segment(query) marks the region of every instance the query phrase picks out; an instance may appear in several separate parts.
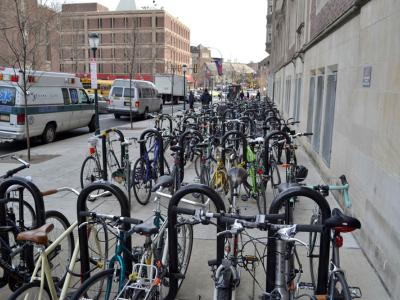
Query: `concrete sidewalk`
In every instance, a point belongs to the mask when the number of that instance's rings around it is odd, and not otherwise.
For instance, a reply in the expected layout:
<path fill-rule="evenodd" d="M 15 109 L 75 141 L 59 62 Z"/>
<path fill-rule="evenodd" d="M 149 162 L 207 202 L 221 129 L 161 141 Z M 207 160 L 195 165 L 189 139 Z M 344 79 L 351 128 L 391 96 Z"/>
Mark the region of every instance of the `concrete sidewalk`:
<path fill-rule="evenodd" d="M 45 190 L 65 186 L 80 189 L 80 173 L 81 165 L 88 152 L 88 145 L 87 141 L 90 135 L 88 134 L 50 144 L 36 147 L 32 150 L 33 163 L 30 169 L 22 171 L 17 175 L 26 176 L 32 176 L 34 182 L 41 190 Z M 187 275 L 179 294 L 179 299 L 212 299 L 213 283 L 210 277 L 211 273 L 206 261 L 215 258 L 215 229 L 211 226 L 203 226 L 197 225 L 194 231 L 194 244 L 190 264 Z M 376 274 L 351 234 L 344 234 L 345 240 L 344 246 L 341 250 L 341 265 L 345 269 L 350 286 L 360 286 L 363 293 L 363 299 L 378 300 L 390 299 Z M 63 193 L 44 198 L 46 209 L 56 209 L 62 211 L 72 223 L 76 218 L 76 196 Z M 255 286 L 255 297 L 253 298 L 253 281 L 250 275 L 243 269 L 241 282 L 238 288 L 237 299 L 257 299 L 260 293 L 259 287 Z M 304 152 L 299 148 L 298 155 L 298 160 L 310 170 L 306 183 L 315 184 L 324 183 Z M 308 223 L 313 207 L 310 203 L 301 199 L 296 205 L 295 212 L 296 222 L 303 223 Z M 153 128 L 153 119 L 134 123 L 134 129 L 130 130 L 128 125 L 122 127 L 123 132 L 127 137 L 139 136 L 144 129 Z M 145 219 L 152 215 L 153 206 L 151 202 L 146 206 L 142 206 L 136 202 L 132 195 L 132 207 L 131 216 L 138 218 Z M 119 210 L 112 198 L 100 203 L 95 202 L 92 204 L 101 207 L 105 212 L 118 214 Z M 240 203 L 243 214 L 257 214 L 257 207 L 254 199 Z M 305 275 L 301 281 L 310 282 L 308 276 L 308 260 L 305 249 L 300 249 L 301 258 Z M 196 178 L 193 165 L 187 165 L 185 172 L 185 181 L 191 183 Z M 256 277 L 264 287 L 265 280 L 261 264 L 256 267 Z M 133 162 L 139 157 L 139 150 L 137 146 L 132 146 L 130 150 L 130 156 Z M 0 175 L 17 164 L 6 163 L 0 163 Z M 332 207 L 337 206 L 336 200 L 330 195 L 328 199 Z M 250 231 L 252 235 L 261 237 L 264 233 L 257 231 Z M 297 237 L 308 242 L 308 236 L 300 233 Z M 39 158 L 51 158 L 40 162 L 34 162 Z M 267 198 L 269 202 L 273 199 L 271 192 Z M 254 247 L 249 250 L 250 254 L 254 254 Z M 26 154 L 22 150 L 19 154 Z"/>

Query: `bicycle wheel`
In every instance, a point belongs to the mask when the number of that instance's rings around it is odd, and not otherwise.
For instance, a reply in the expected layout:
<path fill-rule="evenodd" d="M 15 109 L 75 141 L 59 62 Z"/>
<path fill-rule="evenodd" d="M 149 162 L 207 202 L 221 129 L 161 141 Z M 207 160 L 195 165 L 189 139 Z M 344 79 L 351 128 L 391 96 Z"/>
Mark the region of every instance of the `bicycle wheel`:
<path fill-rule="evenodd" d="M 139 158 L 134 165 L 132 177 L 134 195 L 137 201 L 142 205 L 146 205 L 149 201 L 151 193 L 152 182 L 151 175 L 152 170 L 147 170 L 146 162 L 143 158 Z"/>
<path fill-rule="evenodd" d="M 320 239 L 320 233 L 314 232 L 310 232 L 309 235 L 309 249 L 308 254 L 310 267 L 310 271 L 311 281 L 314 287 L 316 287 L 317 283 L 317 279 L 319 262 L 319 246 L 317 246 L 317 241 L 321 240 Z M 310 224 L 313 225 L 321 224 L 321 217 L 319 213 L 316 213 L 311 216 L 311 219 Z"/>
<path fill-rule="evenodd" d="M 256 175 L 257 177 L 257 203 L 258 209 L 260 214 L 266 214 L 267 212 L 267 205 L 266 192 L 265 183 L 264 183 L 262 178 L 260 175 Z"/>
<path fill-rule="evenodd" d="M 115 299 L 118 295 L 122 298 L 130 298 L 131 291 L 127 290 L 126 292 L 122 291 L 119 294 L 119 271 L 115 272 L 115 269 L 107 269 L 98 273 L 84 281 L 82 285 L 78 288 L 74 294 L 72 295 L 71 300 L 90 299 Z"/>
<path fill-rule="evenodd" d="M 102 170 L 100 165 L 96 158 L 92 156 L 88 156 L 84 161 L 81 168 L 80 177 L 81 188 L 83 189 L 84 188 L 90 184 L 98 180 L 102 179 Z"/>
<path fill-rule="evenodd" d="M 219 300 L 230 300 L 232 297 L 232 290 L 228 288 L 218 288 L 216 291 L 216 299 Z"/>
<path fill-rule="evenodd" d="M 48 256 L 49 262 L 51 266 L 53 278 L 57 278 L 57 282 L 59 280 L 61 284 L 63 280 L 70 261 L 71 259 L 75 244 L 73 235 L 72 231 L 68 236 L 61 241 L 53 251 Z M 45 212 L 45 217 L 46 223 L 50 223 L 54 225 L 54 229 L 48 234 L 48 246 L 53 242 L 67 230 L 71 226 L 67 218 L 61 213 L 57 211 L 52 210 Z"/>
<path fill-rule="evenodd" d="M 46 285 L 42 292 L 41 296 L 39 299 L 40 287 L 40 281 L 35 281 L 24 285 L 14 292 L 8 299 L 11 300 L 52 300 L 51 296 L 46 286 Z"/>
<path fill-rule="evenodd" d="M 328 288 L 328 299 L 331 300 L 350 300 L 352 299 L 350 290 L 344 275 L 342 272 L 336 272 L 331 274 L 329 281 Z"/>

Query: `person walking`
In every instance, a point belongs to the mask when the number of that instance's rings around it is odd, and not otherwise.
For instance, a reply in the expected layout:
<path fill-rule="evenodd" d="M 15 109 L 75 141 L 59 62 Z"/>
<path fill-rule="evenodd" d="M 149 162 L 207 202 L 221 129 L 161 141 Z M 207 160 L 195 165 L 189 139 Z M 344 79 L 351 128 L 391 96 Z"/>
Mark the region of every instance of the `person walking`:
<path fill-rule="evenodd" d="M 250 98 L 250 94 L 248 90 L 247 92 L 247 98 L 249 101 Z"/>
<path fill-rule="evenodd" d="M 241 100 L 243 100 L 245 95 L 244 94 L 243 90 L 241 90 L 240 95 L 239 95 Z"/>
<path fill-rule="evenodd" d="M 261 97 L 260 92 L 258 89 L 256 97 L 258 101 L 259 100 L 261 99 Z"/>
<path fill-rule="evenodd" d="M 194 91 L 190 91 L 189 95 L 189 99 L 188 99 L 190 110 L 194 110 L 194 104 L 195 98 L 193 92 Z"/>
<path fill-rule="evenodd" d="M 208 108 L 212 100 L 212 98 L 208 91 L 208 89 L 206 88 L 200 99 L 202 104 L 203 108 Z"/>

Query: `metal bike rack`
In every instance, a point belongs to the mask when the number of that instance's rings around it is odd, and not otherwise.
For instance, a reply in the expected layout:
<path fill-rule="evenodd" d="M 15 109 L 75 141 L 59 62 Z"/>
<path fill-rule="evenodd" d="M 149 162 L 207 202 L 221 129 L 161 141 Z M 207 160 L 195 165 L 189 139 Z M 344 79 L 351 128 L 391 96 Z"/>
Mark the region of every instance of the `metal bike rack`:
<path fill-rule="evenodd" d="M 273 138 L 279 136 L 284 137 L 282 138 L 286 139 L 287 143 L 290 143 L 291 141 L 289 136 L 287 133 L 280 131 L 273 131 L 267 135 L 264 140 L 264 165 L 265 175 L 269 175 L 269 171 L 270 167 L 268 160 L 269 156 L 269 141 Z M 285 156 L 288 158 L 288 155 Z"/>
<path fill-rule="evenodd" d="M 178 289 L 178 277 L 179 272 L 178 268 L 177 229 L 177 215 L 176 208 L 183 197 L 189 194 L 196 193 L 202 194 L 209 198 L 215 205 L 217 212 L 225 211 L 225 206 L 223 201 L 215 191 L 206 185 L 195 184 L 191 184 L 180 189 L 173 195 L 169 203 L 168 212 L 168 238 L 169 260 L 169 275 L 170 273 L 169 284 L 170 289 L 164 300 L 171 300 L 175 299 Z M 222 236 L 217 237 L 216 253 L 217 265 L 221 264 L 224 254 L 224 237 Z M 220 232 L 224 230 L 223 223 L 218 220 L 217 223 L 217 232 Z"/>
<path fill-rule="evenodd" d="M 0 184 L 0 227 L 7 226 L 7 216 L 6 207 L 7 191 L 10 187 L 14 186 L 18 187 L 16 189 L 20 194 L 19 200 L 24 200 L 21 194 L 25 188 L 33 197 L 36 219 L 32 229 L 38 228 L 45 224 L 45 210 L 44 205 L 43 198 L 40 191 L 35 184 L 28 180 L 24 178 L 15 176 L 5 180 Z M 9 235 L 7 231 L 2 231 L 0 235 L 6 245 L 0 245 L 0 253 L 3 258 L 6 258 L 9 254 L 4 246 L 9 246 Z M 20 206 L 19 214 L 23 215 L 23 206 Z M 3 279 L 6 279 L 8 275 L 4 269 Z M 7 262 L 11 264 L 11 261 Z"/>
<path fill-rule="evenodd" d="M 181 148 L 180 153 L 179 151 L 180 163 L 180 175 L 181 181 L 183 181 L 184 175 L 184 163 L 183 165 L 184 157 L 184 152 L 183 143 L 185 139 L 188 135 L 195 135 L 200 139 L 198 140 L 203 141 L 203 137 L 201 133 L 199 131 L 191 129 L 189 129 L 182 134 L 179 139 L 178 144 Z"/>
<path fill-rule="evenodd" d="M 304 197 L 308 198 L 316 203 L 321 211 L 322 223 L 331 216 L 331 209 L 326 199 L 321 194 L 316 191 L 306 187 L 300 186 L 296 187 L 292 187 L 279 194 L 272 202 L 269 210 L 269 214 L 278 214 L 281 207 L 285 206 L 286 203 L 295 197 Z M 320 248 L 317 286 L 315 292 L 316 295 L 326 295 L 327 290 L 329 263 L 330 239 L 330 232 L 328 228 L 324 228 L 321 233 L 320 242 Z M 274 288 L 275 282 L 276 256 L 275 258 L 276 248 L 276 240 L 273 238 L 276 231 L 270 230 L 268 232 L 267 260 L 266 291 L 271 293 Z"/>
<path fill-rule="evenodd" d="M 123 134 L 120 130 L 113 128 L 103 131 L 99 136 L 101 137 L 102 143 L 102 150 L 103 176 L 103 180 L 106 181 L 108 180 L 107 161 L 107 143 L 106 138 L 107 140 L 107 136 L 110 132 L 114 132 L 119 136 L 119 140 L 121 143 L 121 161 L 122 165 L 124 161 L 123 157 L 125 153 L 125 148 L 126 146 L 122 143 L 126 140 Z M 121 165 L 121 169 L 125 166 Z"/>
<path fill-rule="evenodd" d="M 77 200 L 77 209 L 78 231 L 80 253 L 81 269 L 81 278 L 82 282 L 90 277 L 89 253 L 88 249 L 87 226 L 81 224 L 86 222 L 86 217 L 80 215 L 80 212 L 87 211 L 86 201 L 91 193 L 96 190 L 101 190 L 105 192 L 110 192 L 112 197 L 113 194 L 119 203 L 121 209 L 120 216 L 126 217 L 130 217 L 129 202 L 124 192 L 117 186 L 109 182 L 94 182 L 83 189 L 80 193 Z M 127 267 L 127 272 L 132 272 L 132 262 L 130 258 L 123 256 Z M 127 239 L 125 246 L 131 252 L 131 239 Z M 123 229 L 127 231 L 131 228 L 129 224 L 123 224 Z"/>
<path fill-rule="evenodd" d="M 255 121 L 251 118 L 248 116 L 243 116 L 238 119 L 244 122 L 244 124 L 250 124 L 250 132 L 254 133 L 256 128 L 255 129 L 256 125 L 255 127 Z M 243 133 L 245 130 L 245 126 L 242 126 Z"/>
<path fill-rule="evenodd" d="M 167 114 L 161 114 L 159 117 L 159 118 L 164 120 L 168 120 L 169 126 L 169 134 L 172 134 L 173 130 L 173 122 L 171 117 Z"/>
<path fill-rule="evenodd" d="M 221 146 L 224 148 L 226 142 L 229 137 L 233 135 L 237 135 L 242 141 L 242 142 L 243 161 L 246 162 L 247 162 L 247 139 L 245 135 L 242 132 L 234 130 L 235 131 L 230 131 L 224 134 L 224 135 L 221 140 Z M 225 165 L 225 151 L 222 151 L 222 159 Z M 239 146 L 239 141 L 237 141 L 236 144 L 236 148 L 240 147 Z"/>
<path fill-rule="evenodd" d="M 161 134 L 158 130 L 154 129 L 148 129 L 144 131 L 143 131 L 141 135 L 140 136 L 140 140 L 145 140 L 147 135 L 154 134 L 156 138 L 156 139 L 159 143 L 160 148 L 158 152 L 158 162 L 161 176 L 164 175 L 164 148 L 163 139 Z M 146 147 L 145 143 L 140 143 L 140 156 L 144 158 L 144 154 L 146 151 Z"/>

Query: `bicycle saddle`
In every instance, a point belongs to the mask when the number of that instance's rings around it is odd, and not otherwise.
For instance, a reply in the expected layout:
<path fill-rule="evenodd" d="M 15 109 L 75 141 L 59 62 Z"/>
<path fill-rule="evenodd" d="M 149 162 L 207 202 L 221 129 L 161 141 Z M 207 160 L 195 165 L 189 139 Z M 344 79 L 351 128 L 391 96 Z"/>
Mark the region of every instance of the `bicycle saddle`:
<path fill-rule="evenodd" d="M 141 223 L 143 224 L 136 225 L 133 229 L 134 232 L 139 234 L 142 235 L 150 235 L 155 234 L 159 232 L 159 228 L 157 227 L 152 223 L 151 224 L 145 223 Z"/>
<path fill-rule="evenodd" d="M 231 184 L 232 188 L 236 188 L 240 186 L 246 179 L 248 174 L 247 173 L 245 169 L 240 167 L 233 167 L 235 168 L 231 168 L 228 172 L 228 177 Z"/>
<path fill-rule="evenodd" d="M 361 224 L 359 220 L 355 218 L 346 215 L 337 208 L 336 208 L 332 210 L 332 216 L 329 218 L 325 220 L 324 225 L 328 227 L 329 228 L 333 228 L 338 232 L 350 232 L 361 228 Z"/>
<path fill-rule="evenodd" d="M 41 244 L 42 245 L 47 244 L 48 240 L 48 238 L 47 234 L 51 232 L 54 228 L 54 226 L 51 222 L 50 224 L 46 224 L 36 229 L 27 231 L 20 232 L 17 236 L 17 240 L 20 241 L 29 241 L 33 242 L 37 244 Z"/>
<path fill-rule="evenodd" d="M 167 187 L 171 187 L 174 183 L 174 179 L 172 176 L 168 175 L 163 175 L 158 178 L 156 184 L 153 186 L 151 191 L 153 192 L 157 191 L 160 187 L 166 188 Z"/>
<path fill-rule="evenodd" d="M 197 148 L 207 148 L 208 147 L 208 143 L 207 143 L 201 142 L 203 143 L 198 143 L 194 146 Z"/>

